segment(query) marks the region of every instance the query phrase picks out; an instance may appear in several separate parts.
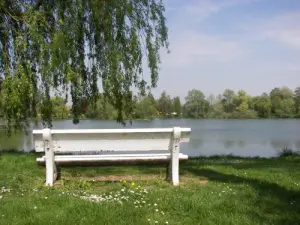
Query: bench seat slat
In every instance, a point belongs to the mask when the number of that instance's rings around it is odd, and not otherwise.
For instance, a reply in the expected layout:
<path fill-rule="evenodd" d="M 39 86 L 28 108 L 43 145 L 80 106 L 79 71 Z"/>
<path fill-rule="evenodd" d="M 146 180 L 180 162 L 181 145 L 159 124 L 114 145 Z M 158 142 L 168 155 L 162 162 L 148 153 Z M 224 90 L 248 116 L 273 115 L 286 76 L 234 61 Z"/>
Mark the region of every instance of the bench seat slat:
<path fill-rule="evenodd" d="M 55 155 L 55 162 L 60 165 L 64 164 L 81 163 L 103 163 L 108 162 L 112 163 L 125 162 L 123 163 L 130 162 L 142 162 L 146 161 L 163 162 L 169 162 L 171 155 L 167 153 L 168 154 L 162 153 L 164 154 L 127 154 L 105 155 L 65 155 L 61 156 L 59 155 Z M 181 153 L 179 155 L 179 161 L 183 161 L 188 159 L 188 156 Z M 45 156 L 36 159 L 36 161 L 40 164 L 44 164 L 46 160 Z"/>

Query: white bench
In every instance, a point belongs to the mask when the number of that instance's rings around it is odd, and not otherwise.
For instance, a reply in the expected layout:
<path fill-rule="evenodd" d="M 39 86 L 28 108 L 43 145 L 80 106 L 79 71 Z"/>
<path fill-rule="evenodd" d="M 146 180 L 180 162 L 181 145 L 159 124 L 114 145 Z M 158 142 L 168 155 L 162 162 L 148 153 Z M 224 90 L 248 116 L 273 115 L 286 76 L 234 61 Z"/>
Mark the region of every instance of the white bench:
<path fill-rule="evenodd" d="M 46 168 L 46 185 L 52 186 L 57 178 L 57 164 L 60 165 L 76 163 L 108 163 L 110 164 L 118 162 L 157 161 L 166 161 L 170 162 L 167 177 L 172 181 L 173 185 L 179 185 L 179 160 L 187 160 L 188 156 L 180 153 L 180 143 L 189 141 L 189 137 L 191 130 L 190 128 L 183 128 L 176 127 L 172 128 L 128 129 L 83 129 L 61 130 L 51 130 L 47 128 L 42 130 L 33 130 L 33 135 L 35 143 L 35 152 L 45 152 L 45 157 L 37 158 L 37 162 L 45 164 Z M 157 153 L 147 154 L 143 153 L 137 154 L 126 154 L 127 151 L 156 151 L 158 150 L 168 151 L 165 153 Z M 100 154 L 103 151 L 123 151 L 125 154 Z M 89 152 L 91 151 L 98 153 L 98 154 L 78 155 L 78 152 Z M 71 151 L 73 154 L 69 155 Z"/>

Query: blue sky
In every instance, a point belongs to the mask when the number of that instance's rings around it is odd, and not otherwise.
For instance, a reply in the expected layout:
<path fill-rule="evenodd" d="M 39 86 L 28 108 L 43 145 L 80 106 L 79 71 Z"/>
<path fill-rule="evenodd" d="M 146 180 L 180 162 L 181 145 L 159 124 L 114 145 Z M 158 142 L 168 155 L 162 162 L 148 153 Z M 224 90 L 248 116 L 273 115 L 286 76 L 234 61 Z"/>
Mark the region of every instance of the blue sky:
<path fill-rule="evenodd" d="M 201 90 L 205 95 L 222 93 L 227 87 L 236 91 L 243 89 L 251 95 L 258 95 L 264 92 L 268 92 L 275 87 L 287 86 L 293 89 L 300 85 L 300 0 L 164 0 L 166 9 L 167 24 L 169 29 L 170 53 L 166 55 L 166 51 L 162 51 L 162 62 L 158 87 L 152 90 L 157 98 L 164 89 L 172 96 L 180 96 L 182 101 L 189 90 L 195 88 Z"/>

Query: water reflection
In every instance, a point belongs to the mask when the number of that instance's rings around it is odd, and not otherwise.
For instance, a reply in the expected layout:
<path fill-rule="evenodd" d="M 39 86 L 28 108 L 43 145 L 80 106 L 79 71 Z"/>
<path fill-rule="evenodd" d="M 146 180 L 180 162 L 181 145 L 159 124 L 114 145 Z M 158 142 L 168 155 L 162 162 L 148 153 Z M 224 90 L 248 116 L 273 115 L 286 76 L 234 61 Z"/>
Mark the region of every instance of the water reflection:
<path fill-rule="evenodd" d="M 190 147 L 194 149 L 199 149 L 203 147 L 205 142 L 205 140 L 198 138 L 190 138 L 189 144 L 189 148 Z"/>
<path fill-rule="evenodd" d="M 241 148 L 246 146 L 246 141 L 242 140 L 239 140 L 238 142 L 238 146 L 241 147 Z"/>
<path fill-rule="evenodd" d="M 270 143 L 273 148 L 277 150 L 287 149 L 291 148 L 289 149 L 293 149 L 293 145 L 294 147 L 296 143 L 294 143 L 287 141 L 281 140 L 283 141 L 276 140 L 272 140 Z"/>
<path fill-rule="evenodd" d="M 235 144 L 235 141 L 231 140 L 225 140 L 223 143 L 225 148 L 228 149 L 232 148 Z"/>
<path fill-rule="evenodd" d="M 5 132 L 0 132 L 0 150 L 16 150 L 14 149 L 21 150 L 25 150 L 27 151 L 32 149 L 32 145 L 30 139 L 31 139 L 30 136 L 32 135 L 28 136 L 24 135 L 24 133 L 20 132 L 18 132 L 9 137 L 8 138 Z"/>

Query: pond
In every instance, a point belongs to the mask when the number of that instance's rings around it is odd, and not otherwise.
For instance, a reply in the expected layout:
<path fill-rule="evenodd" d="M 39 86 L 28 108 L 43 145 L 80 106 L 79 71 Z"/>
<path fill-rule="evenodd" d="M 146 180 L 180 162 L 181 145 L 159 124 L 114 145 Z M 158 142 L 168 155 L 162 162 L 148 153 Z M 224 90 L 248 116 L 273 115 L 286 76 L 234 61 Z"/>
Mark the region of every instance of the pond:
<path fill-rule="evenodd" d="M 127 124 L 125 128 L 149 128 L 172 127 L 177 126 L 184 127 L 188 127 L 192 130 L 189 144 L 182 144 L 181 151 L 191 156 L 202 156 L 230 154 L 241 156 L 247 156 L 252 157 L 256 156 L 265 157 L 272 157 L 277 155 L 280 150 L 287 148 L 295 150 L 300 150 L 300 120 L 285 119 L 247 120 L 221 120 L 199 119 L 156 119 L 152 121 L 133 121 L 133 125 Z M 33 139 L 30 130 L 28 135 L 19 132 L 8 138 L 5 134 L 4 130 L 0 130 L 0 149 L 14 149 L 28 151 L 33 150 Z M 63 120 L 53 122 L 53 128 L 62 129 L 94 129 L 117 128 L 122 128 L 122 125 L 112 121 L 88 120 L 82 120 L 79 124 L 74 125 L 71 120 Z"/>

